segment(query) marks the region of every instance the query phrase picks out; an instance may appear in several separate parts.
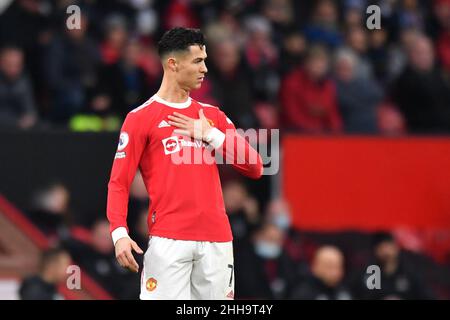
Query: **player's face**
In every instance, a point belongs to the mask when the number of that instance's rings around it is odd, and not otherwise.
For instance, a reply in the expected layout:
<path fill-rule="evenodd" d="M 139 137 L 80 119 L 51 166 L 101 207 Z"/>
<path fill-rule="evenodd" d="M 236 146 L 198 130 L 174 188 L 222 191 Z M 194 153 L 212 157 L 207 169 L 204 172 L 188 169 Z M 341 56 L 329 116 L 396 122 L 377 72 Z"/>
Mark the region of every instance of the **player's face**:
<path fill-rule="evenodd" d="M 191 45 L 188 52 L 180 56 L 178 60 L 178 70 L 177 74 L 178 82 L 180 86 L 188 91 L 200 88 L 205 76 L 208 71 L 206 67 L 205 60 L 207 56 L 205 46 Z"/>

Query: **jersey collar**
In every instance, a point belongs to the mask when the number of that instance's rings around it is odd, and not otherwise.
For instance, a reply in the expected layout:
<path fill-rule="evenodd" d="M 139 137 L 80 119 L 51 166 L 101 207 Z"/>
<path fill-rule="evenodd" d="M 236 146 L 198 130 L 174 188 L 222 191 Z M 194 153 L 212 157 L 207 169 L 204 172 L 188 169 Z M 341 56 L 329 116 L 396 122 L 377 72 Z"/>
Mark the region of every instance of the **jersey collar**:
<path fill-rule="evenodd" d="M 188 97 L 188 98 L 185 102 L 177 103 L 167 101 L 155 94 L 153 97 L 156 102 L 157 100 L 157 102 L 168 106 L 173 108 L 180 109 L 184 109 L 190 106 L 191 102 L 191 97 Z"/>

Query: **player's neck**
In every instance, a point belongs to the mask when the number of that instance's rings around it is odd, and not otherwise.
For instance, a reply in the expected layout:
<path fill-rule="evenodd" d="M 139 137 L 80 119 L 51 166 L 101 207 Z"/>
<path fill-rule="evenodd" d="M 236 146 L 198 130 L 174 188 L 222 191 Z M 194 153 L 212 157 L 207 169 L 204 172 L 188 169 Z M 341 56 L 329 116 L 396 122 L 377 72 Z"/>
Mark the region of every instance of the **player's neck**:
<path fill-rule="evenodd" d="M 180 87 L 176 82 L 177 81 L 170 80 L 165 76 L 164 76 L 160 87 L 156 95 L 166 101 L 176 103 L 182 103 L 186 101 L 189 97 L 189 91 L 186 90 Z"/>

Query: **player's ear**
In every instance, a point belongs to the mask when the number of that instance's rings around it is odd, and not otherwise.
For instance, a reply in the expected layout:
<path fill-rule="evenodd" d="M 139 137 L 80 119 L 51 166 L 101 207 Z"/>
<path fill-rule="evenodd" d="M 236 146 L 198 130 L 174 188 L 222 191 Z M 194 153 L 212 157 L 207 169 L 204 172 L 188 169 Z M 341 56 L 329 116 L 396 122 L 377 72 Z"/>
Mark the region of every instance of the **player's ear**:
<path fill-rule="evenodd" d="M 178 63 L 175 57 L 171 56 L 173 57 L 168 57 L 166 61 L 167 61 L 167 66 L 171 71 L 176 72 L 178 71 Z"/>

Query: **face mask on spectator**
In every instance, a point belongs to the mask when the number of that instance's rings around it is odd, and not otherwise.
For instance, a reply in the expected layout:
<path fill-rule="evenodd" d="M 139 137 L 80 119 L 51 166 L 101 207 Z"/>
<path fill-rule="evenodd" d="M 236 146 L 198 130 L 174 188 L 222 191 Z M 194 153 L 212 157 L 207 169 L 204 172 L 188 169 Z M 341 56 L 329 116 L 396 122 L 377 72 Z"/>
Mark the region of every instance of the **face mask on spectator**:
<path fill-rule="evenodd" d="M 269 242 L 262 240 L 256 242 L 255 249 L 257 254 L 261 257 L 267 259 L 273 259 L 278 257 L 281 253 L 281 247 L 278 245 L 274 243 Z"/>
<path fill-rule="evenodd" d="M 274 217 L 272 222 L 278 227 L 284 231 L 288 230 L 291 224 L 291 220 L 288 214 L 284 213 L 280 213 L 275 216 Z"/>

